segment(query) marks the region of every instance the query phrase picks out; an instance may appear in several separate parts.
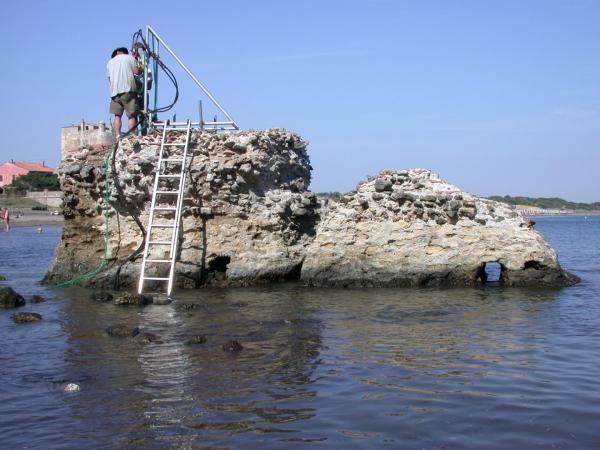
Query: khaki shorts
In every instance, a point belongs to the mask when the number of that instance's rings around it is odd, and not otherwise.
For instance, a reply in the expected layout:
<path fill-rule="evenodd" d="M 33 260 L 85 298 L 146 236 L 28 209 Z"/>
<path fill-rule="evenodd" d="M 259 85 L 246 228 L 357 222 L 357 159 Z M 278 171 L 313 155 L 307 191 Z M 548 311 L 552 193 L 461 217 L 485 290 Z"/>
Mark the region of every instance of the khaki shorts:
<path fill-rule="evenodd" d="M 134 92 L 125 92 L 117 95 L 111 98 L 109 112 L 115 115 L 122 116 L 124 110 L 129 118 L 136 116 L 139 110 L 138 105 L 137 98 L 137 94 Z"/>

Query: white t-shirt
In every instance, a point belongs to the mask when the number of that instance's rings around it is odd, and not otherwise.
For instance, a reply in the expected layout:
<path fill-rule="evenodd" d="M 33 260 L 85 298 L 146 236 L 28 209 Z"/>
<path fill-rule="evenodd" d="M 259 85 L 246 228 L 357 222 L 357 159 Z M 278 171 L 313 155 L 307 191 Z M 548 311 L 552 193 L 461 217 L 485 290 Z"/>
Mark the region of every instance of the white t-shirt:
<path fill-rule="evenodd" d="M 134 91 L 136 86 L 134 77 L 133 70 L 137 65 L 136 60 L 130 55 L 120 54 L 109 60 L 107 64 L 107 73 L 109 80 L 111 98 L 122 93 Z"/>

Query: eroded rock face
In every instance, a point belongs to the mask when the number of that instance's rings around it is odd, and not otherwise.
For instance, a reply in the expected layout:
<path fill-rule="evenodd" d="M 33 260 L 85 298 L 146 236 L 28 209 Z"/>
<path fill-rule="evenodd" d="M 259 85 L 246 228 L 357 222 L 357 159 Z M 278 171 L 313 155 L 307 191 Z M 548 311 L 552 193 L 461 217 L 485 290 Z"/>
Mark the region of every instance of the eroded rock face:
<path fill-rule="evenodd" d="M 539 233 L 531 228 L 531 223 L 508 205 L 472 196 L 443 181 L 429 170 L 415 169 L 398 171 L 382 171 L 379 176 L 360 184 L 355 192 L 346 195 L 338 202 L 331 205 L 317 228 L 316 237 L 308 247 L 302 271 L 302 279 L 311 285 L 340 286 L 410 286 L 473 285 L 485 281 L 485 263 L 498 261 L 502 268 L 501 281 L 507 285 L 561 285 L 575 282 L 560 267 L 555 253 Z"/>
<path fill-rule="evenodd" d="M 305 140 L 281 128 L 224 135 L 193 131 L 190 149 L 192 157 L 183 214 L 176 282 L 181 287 L 249 285 L 278 281 L 303 279 L 307 284 L 329 286 L 386 286 L 473 285 L 485 279 L 484 263 L 495 261 L 502 265 L 502 283 L 508 285 L 565 285 L 575 281 L 560 268 L 555 253 L 529 222 L 507 205 L 474 197 L 443 181 L 428 170 L 383 171 L 337 201 L 320 202 L 308 189 L 311 170 Z M 107 149 L 85 149 L 67 156 L 59 168 L 64 197 L 63 213 L 66 220 L 53 265 L 45 278 L 46 282 L 62 281 L 95 268 L 104 253 L 104 215 L 105 195 L 109 197 L 110 211 L 109 245 L 111 258 L 108 269 L 87 283 L 104 288 L 113 287 L 114 273 L 119 272 L 120 288 L 132 287 L 138 280 L 141 259 L 127 260 L 143 243 L 142 229 L 147 223 L 156 162 L 161 138 L 156 134 L 144 137 L 129 137 L 123 141 L 112 159 L 107 193 L 104 159 Z M 165 265 L 148 269 L 147 276 L 166 276 Z M 159 230 L 151 239 L 161 241 L 170 240 L 170 230 Z M 175 180 L 163 179 L 160 190 L 176 189 Z M 171 135 L 170 143 L 182 142 L 181 135 Z M 152 255 L 159 259 L 169 256 L 160 250 Z M 163 206 L 173 206 L 172 201 L 164 197 Z M 163 287 L 147 285 L 147 290 Z"/>
<path fill-rule="evenodd" d="M 315 194 L 307 191 L 311 170 L 305 142 L 296 135 L 280 128 L 256 132 L 242 132 L 235 135 L 218 135 L 196 131 L 192 135 L 190 172 L 183 219 L 177 283 L 184 287 L 243 285 L 299 278 L 304 246 L 314 237 L 319 207 Z M 63 190 L 65 223 L 62 236 L 53 265 L 45 278 L 45 282 L 54 282 L 94 268 L 102 257 L 104 249 L 104 223 L 103 214 L 105 183 L 103 156 L 106 150 L 83 150 L 79 153 L 71 155 L 60 164 L 59 171 Z M 144 240 L 136 219 L 146 227 L 157 158 L 161 138 L 159 134 L 145 137 L 131 137 L 123 141 L 115 155 L 109 190 L 111 210 L 110 221 L 110 248 L 114 260 L 107 271 L 89 281 L 90 285 L 110 287 L 116 269 Z M 139 260 L 124 266 L 120 274 L 121 288 L 135 285 L 139 274 Z M 152 236 L 157 240 L 170 239 L 169 230 L 162 230 Z M 164 276 L 164 265 L 148 271 L 150 276 Z M 166 180 L 160 185 L 163 190 L 176 188 L 175 181 Z M 173 136 L 171 143 L 182 142 L 182 137 Z"/>

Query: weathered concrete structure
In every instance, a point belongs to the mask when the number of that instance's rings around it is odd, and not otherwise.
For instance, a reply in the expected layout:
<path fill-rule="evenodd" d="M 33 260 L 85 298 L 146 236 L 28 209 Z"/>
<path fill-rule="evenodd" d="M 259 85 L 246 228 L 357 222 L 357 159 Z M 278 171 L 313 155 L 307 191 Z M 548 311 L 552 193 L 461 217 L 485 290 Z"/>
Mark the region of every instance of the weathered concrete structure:
<path fill-rule="evenodd" d="M 115 139 L 111 129 L 105 125 L 102 121 L 96 124 L 85 122 L 83 119 L 79 124 L 75 124 L 67 126 L 61 128 L 61 160 L 64 160 L 71 153 L 77 152 L 82 148 L 86 147 L 103 146 L 114 144 Z"/>
<path fill-rule="evenodd" d="M 394 286 L 473 285 L 485 280 L 483 268 L 487 262 L 499 261 L 506 285 L 568 285 L 576 280 L 561 269 L 554 251 L 528 221 L 507 205 L 474 197 L 443 181 L 427 170 L 383 171 L 337 201 L 320 201 L 308 190 L 311 168 L 305 142 L 298 136 L 281 128 L 226 135 L 194 131 L 190 149 L 192 157 L 176 279 L 179 286 L 196 287 L 205 285 L 238 286 L 285 280 L 302 280 L 311 285 L 340 286 Z M 46 277 L 47 282 L 61 281 L 97 266 L 104 252 L 104 192 L 106 177 L 102 164 L 106 147 L 83 147 L 65 154 L 59 170 L 65 197 L 63 211 L 66 219 L 54 262 Z M 121 286 L 133 286 L 137 281 L 141 257 L 131 263 L 125 261 L 143 242 L 143 227 L 147 222 L 154 170 L 160 143 L 160 135 L 129 137 L 118 146 L 109 178 L 111 211 L 109 246 L 112 258 L 107 271 L 89 280 L 89 285 L 110 286 L 119 267 Z M 171 189 L 173 181 L 165 180 L 163 189 Z M 158 266 L 152 274 L 163 276 Z"/>

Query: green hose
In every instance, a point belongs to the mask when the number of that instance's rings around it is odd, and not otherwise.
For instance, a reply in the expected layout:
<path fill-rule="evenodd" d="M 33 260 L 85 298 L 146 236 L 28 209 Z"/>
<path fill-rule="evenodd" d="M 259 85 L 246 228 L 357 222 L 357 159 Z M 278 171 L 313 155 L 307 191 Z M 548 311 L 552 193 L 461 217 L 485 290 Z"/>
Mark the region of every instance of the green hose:
<path fill-rule="evenodd" d="M 109 201 L 110 196 L 109 167 L 109 159 L 115 149 L 117 144 L 112 144 L 104 159 L 105 187 L 104 222 L 105 220 L 105 243 L 104 254 L 101 261 L 97 267 L 91 271 L 68 280 L 54 285 L 54 287 L 59 288 L 70 286 L 76 283 L 90 278 L 96 275 L 106 268 L 108 264 L 109 254 L 109 210 L 110 206 Z"/>

